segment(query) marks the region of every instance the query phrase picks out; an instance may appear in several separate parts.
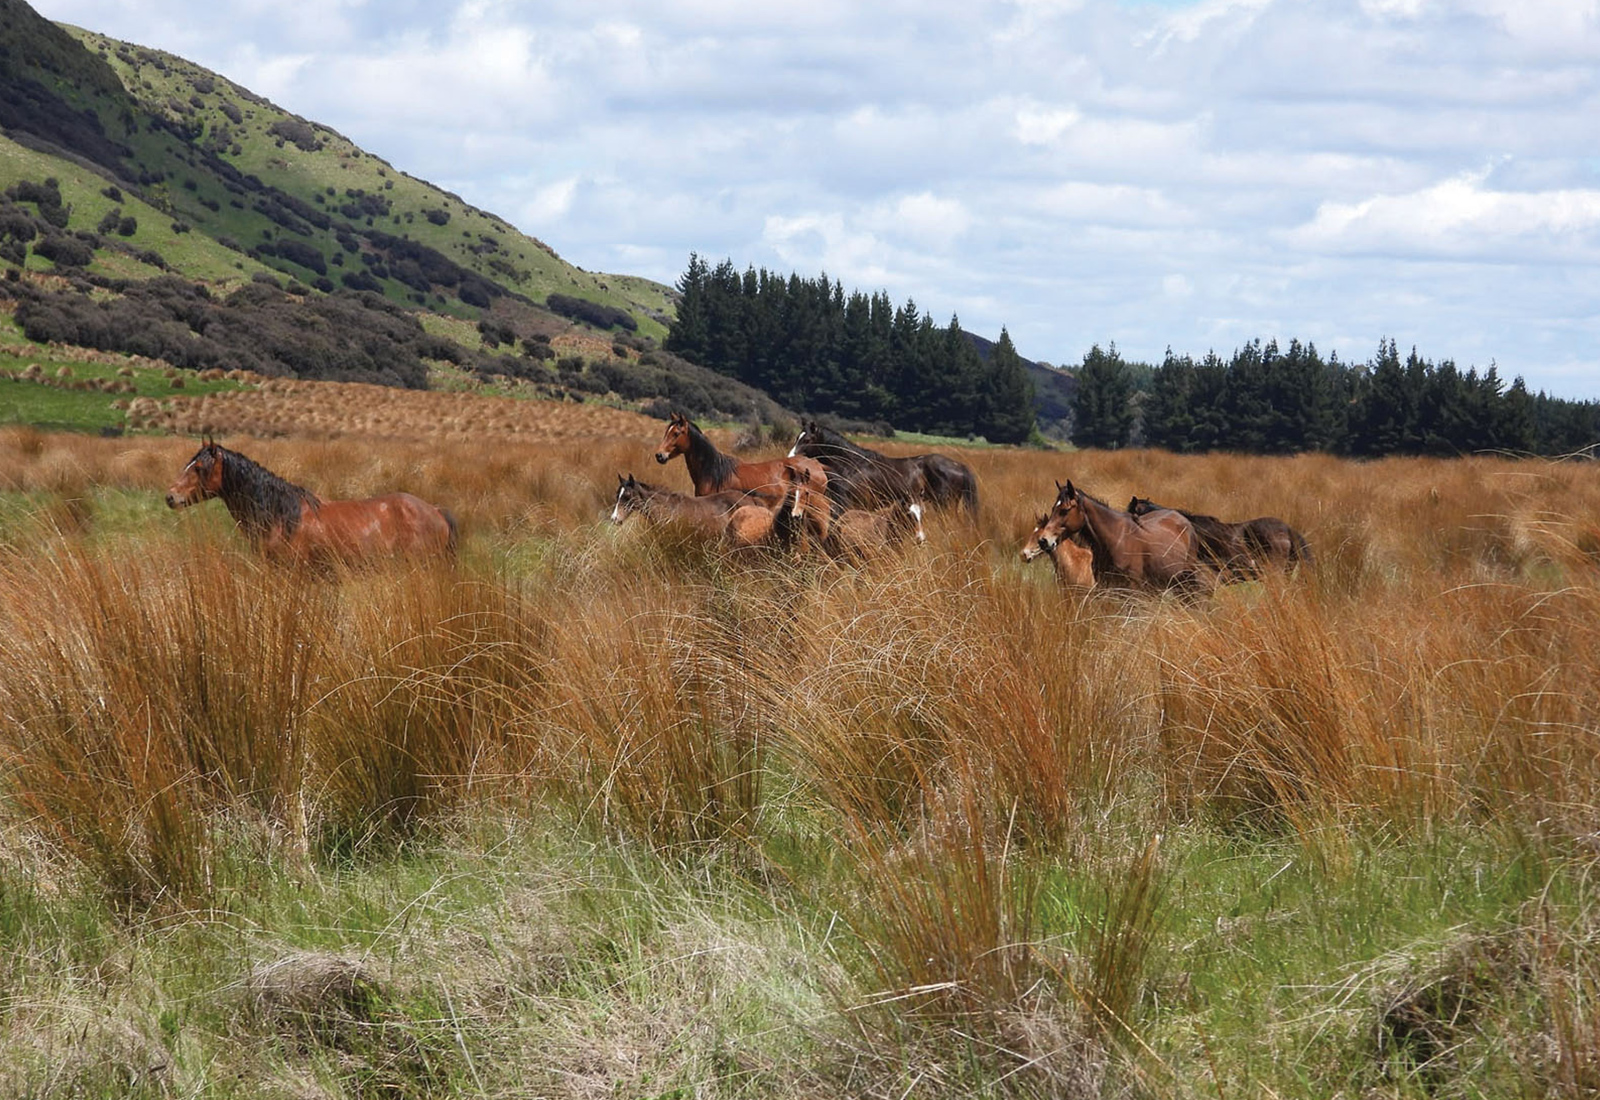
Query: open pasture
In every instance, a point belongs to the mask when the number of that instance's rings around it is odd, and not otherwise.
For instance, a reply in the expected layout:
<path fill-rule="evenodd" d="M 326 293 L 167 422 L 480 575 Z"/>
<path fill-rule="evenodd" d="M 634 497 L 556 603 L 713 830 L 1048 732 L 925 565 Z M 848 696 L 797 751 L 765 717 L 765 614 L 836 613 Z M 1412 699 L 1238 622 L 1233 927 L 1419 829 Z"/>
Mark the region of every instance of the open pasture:
<path fill-rule="evenodd" d="M 197 445 L 192 437 L 93 439 L 0 429 L 0 1093 L 41 1096 L 1594 1096 L 1600 1080 L 1600 470 L 1481 457 L 1449 462 L 972 450 L 981 514 L 929 513 L 926 540 L 859 568 L 780 554 L 731 556 L 666 531 L 607 522 L 619 472 L 689 489 L 682 465 L 656 468 L 659 422 L 638 430 L 532 439 L 463 435 L 218 436 L 291 481 L 333 498 L 404 490 L 449 507 L 462 521 L 458 562 L 305 575 L 259 562 L 216 503 L 169 513 L 160 496 Z M 1197 598 L 1064 593 L 1047 563 L 1021 564 L 1023 542 L 1066 478 L 1111 503 L 1137 495 L 1232 519 L 1283 516 L 1311 540 L 1315 566 Z"/>

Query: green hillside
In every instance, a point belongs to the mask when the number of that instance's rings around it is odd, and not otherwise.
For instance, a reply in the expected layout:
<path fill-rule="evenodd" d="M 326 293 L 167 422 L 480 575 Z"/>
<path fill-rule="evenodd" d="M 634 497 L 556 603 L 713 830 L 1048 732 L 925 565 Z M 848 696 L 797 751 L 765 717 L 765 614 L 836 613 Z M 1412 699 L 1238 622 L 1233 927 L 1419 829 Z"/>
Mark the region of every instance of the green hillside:
<path fill-rule="evenodd" d="M 0 187 L 57 178 L 74 234 L 95 228 L 114 210 L 138 226 L 127 238 L 105 233 L 87 270 L 126 279 L 147 276 L 138 254 L 157 252 L 171 272 L 207 281 L 242 281 L 268 267 L 325 292 L 342 286 L 379 292 L 398 303 L 471 317 L 507 296 L 541 306 L 553 292 L 629 314 L 622 328 L 659 338 L 672 309 L 670 289 L 636 278 L 597 276 L 564 263 L 550 247 L 453 195 L 399 171 L 325 126 L 293 115 L 219 75 L 163 52 L 46 21 L 21 0 L 0 0 L 0 129 Z M 28 266 L 49 269 L 49 261 L 29 255 Z"/>

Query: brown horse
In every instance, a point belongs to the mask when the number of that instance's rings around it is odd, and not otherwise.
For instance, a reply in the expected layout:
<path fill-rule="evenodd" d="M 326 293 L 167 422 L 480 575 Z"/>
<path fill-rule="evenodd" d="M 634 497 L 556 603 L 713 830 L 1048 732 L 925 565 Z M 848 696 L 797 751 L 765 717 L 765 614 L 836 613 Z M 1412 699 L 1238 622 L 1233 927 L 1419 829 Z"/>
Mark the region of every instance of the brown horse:
<path fill-rule="evenodd" d="M 922 522 L 923 507 L 920 503 L 888 505 L 875 510 L 847 509 L 834 518 L 825 548 L 837 559 L 864 563 L 908 539 L 920 544 L 926 541 L 926 535 Z"/>
<path fill-rule="evenodd" d="M 1021 557 L 1024 563 L 1032 562 L 1042 555 L 1048 556 L 1052 562 L 1058 583 L 1065 587 L 1090 588 L 1094 586 L 1093 551 L 1069 537 L 1064 537 L 1063 527 L 1067 515 L 1062 515 L 1049 514 L 1040 517 L 1034 530 L 1022 548 Z"/>
<path fill-rule="evenodd" d="M 731 490 L 693 496 L 638 482 L 631 473 L 625 478 L 618 474 L 619 487 L 610 519 L 619 524 L 636 513 L 656 523 L 678 523 L 709 539 L 719 539 L 735 547 L 752 547 L 772 543 L 780 530 L 782 512 L 794 506 L 782 500 L 775 509 L 762 494 Z"/>
<path fill-rule="evenodd" d="M 892 503 L 926 502 L 935 507 L 963 507 L 974 520 L 978 512 L 977 477 L 967 465 L 936 452 L 906 457 L 889 456 L 857 444 L 840 434 L 813 421 L 803 426 L 789 454 L 790 458 L 809 457 L 821 463 L 827 470 L 827 493 L 839 508 L 869 509 Z"/>
<path fill-rule="evenodd" d="M 822 465 L 811 459 L 787 457 L 748 463 L 719 451 L 707 436 L 681 413 L 673 413 L 665 430 L 661 445 L 655 456 L 657 463 L 665 464 L 678 455 L 683 455 L 697 497 L 730 489 L 752 492 L 771 499 L 774 508 L 786 499 L 792 499 L 805 521 L 804 526 L 820 540 L 826 540 L 830 522 L 830 513 L 826 493 L 828 477 Z"/>
<path fill-rule="evenodd" d="M 309 490 L 288 482 L 245 456 L 207 439 L 166 492 L 166 504 L 176 510 L 217 496 L 254 547 L 270 558 L 294 562 L 333 561 L 348 563 L 389 555 L 455 555 L 459 530 L 452 514 L 404 491 L 362 500 L 322 500 Z"/>
<path fill-rule="evenodd" d="M 1161 588 L 1209 588 L 1216 578 L 1210 569 L 1202 569 L 1198 540 L 1193 525 L 1179 513 L 1164 509 L 1139 518 L 1114 508 L 1074 486 L 1070 480 L 1063 486 L 1058 483 L 1058 496 L 1048 518 L 1065 537 L 1081 533 L 1093 556 L 1094 578 L 1110 583 Z"/>
<path fill-rule="evenodd" d="M 1214 561 L 1224 573 L 1249 578 L 1259 577 L 1261 563 L 1272 564 L 1291 572 L 1301 563 L 1313 562 L 1313 554 L 1306 539 L 1286 522 L 1271 516 L 1233 523 L 1157 504 L 1148 499 L 1133 496 L 1126 511 L 1140 517 L 1159 510 L 1175 510 L 1190 520 L 1202 541 L 1202 555 Z"/>

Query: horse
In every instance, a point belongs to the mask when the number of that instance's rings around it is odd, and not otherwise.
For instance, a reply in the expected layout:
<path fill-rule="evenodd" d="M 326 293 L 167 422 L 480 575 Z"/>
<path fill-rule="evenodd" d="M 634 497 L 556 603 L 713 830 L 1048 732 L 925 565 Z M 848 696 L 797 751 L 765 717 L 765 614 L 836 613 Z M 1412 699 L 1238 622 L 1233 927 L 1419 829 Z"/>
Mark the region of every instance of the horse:
<path fill-rule="evenodd" d="M 964 507 L 970 517 L 976 519 L 978 511 L 977 480 L 972 470 L 957 460 L 935 453 L 897 458 L 861 446 L 813 421 L 804 425 L 788 455 L 813 458 L 827 468 L 829 497 L 838 508 L 874 508 L 893 503 L 926 502 L 937 507 Z"/>
<path fill-rule="evenodd" d="M 1070 480 L 1064 486 L 1057 482 L 1058 494 L 1048 518 L 1064 536 L 1081 534 L 1092 553 L 1093 576 L 1098 580 L 1127 585 L 1190 589 L 1209 588 L 1215 575 L 1202 567 L 1198 538 L 1190 521 L 1176 511 L 1162 510 L 1138 517 L 1118 510 L 1074 486 Z"/>
<path fill-rule="evenodd" d="M 907 505 L 893 504 L 875 510 L 847 509 L 834 518 L 825 548 L 837 559 L 864 563 L 909 538 L 919 544 L 926 542 L 926 534 L 922 524 L 923 507 L 919 502 Z"/>
<path fill-rule="evenodd" d="M 619 487 L 611 515 L 612 522 L 622 524 L 630 515 L 637 514 L 657 523 L 679 523 L 709 539 L 719 539 L 734 547 L 745 548 L 772 543 L 779 528 L 780 512 L 795 505 L 782 501 L 775 509 L 765 495 L 741 490 L 728 490 L 695 496 L 661 488 L 639 481 L 630 473 L 626 478 L 618 474 Z"/>
<path fill-rule="evenodd" d="M 220 497 L 234 521 L 255 548 L 268 558 L 293 562 L 334 561 L 351 564 L 378 556 L 455 556 L 460 530 L 452 513 L 403 491 L 361 500 L 323 500 L 309 490 L 285 480 L 244 455 L 206 439 L 166 492 L 167 507 L 175 510 Z"/>
<path fill-rule="evenodd" d="M 1130 515 L 1143 516 L 1160 511 L 1175 511 L 1190 521 L 1198 538 L 1201 557 L 1215 568 L 1223 576 L 1233 579 L 1249 579 L 1259 575 L 1259 569 L 1243 533 L 1243 524 L 1227 522 L 1210 515 L 1198 514 L 1157 504 L 1146 498 L 1133 496 L 1126 510 Z"/>
<path fill-rule="evenodd" d="M 672 413 L 655 458 L 663 466 L 677 455 L 683 455 L 697 497 L 731 489 L 752 492 L 767 498 L 774 508 L 790 498 L 804 519 L 803 528 L 814 532 L 820 541 L 826 540 L 831 517 L 826 490 L 829 475 L 820 463 L 801 457 L 785 457 L 758 462 L 745 462 L 719 451 L 707 436 L 681 413 Z"/>
<path fill-rule="evenodd" d="M 1071 538 L 1064 538 L 1061 526 L 1066 516 L 1055 517 L 1048 514 L 1039 517 L 1034 530 L 1022 548 L 1020 557 L 1024 563 L 1032 562 L 1042 555 L 1049 557 L 1054 568 L 1057 582 L 1064 587 L 1092 588 L 1095 583 L 1093 568 L 1093 551 Z"/>
<path fill-rule="evenodd" d="M 1198 515 L 1160 505 L 1148 499 L 1133 496 L 1127 509 L 1130 514 L 1141 515 L 1164 509 L 1177 511 L 1190 520 L 1203 540 L 1209 539 L 1208 531 L 1215 529 L 1228 531 L 1229 559 L 1224 563 L 1228 571 L 1255 578 L 1261 574 L 1257 562 L 1272 563 L 1287 571 L 1294 571 L 1302 562 L 1311 563 L 1314 559 L 1309 543 L 1297 530 L 1279 518 L 1268 516 L 1236 523 L 1228 523 L 1210 516 Z"/>

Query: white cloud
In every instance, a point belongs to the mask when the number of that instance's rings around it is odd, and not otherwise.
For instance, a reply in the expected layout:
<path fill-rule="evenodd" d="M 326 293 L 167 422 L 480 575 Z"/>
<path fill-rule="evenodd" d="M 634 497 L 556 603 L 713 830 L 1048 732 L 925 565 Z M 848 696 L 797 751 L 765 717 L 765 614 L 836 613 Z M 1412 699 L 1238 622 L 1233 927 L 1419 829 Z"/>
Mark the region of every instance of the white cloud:
<path fill-rule="evenodd" d="M 1459 175 L 1418 191 L 1393 195 L 1377 195 L 1355 203 L 1329 202 L 1320 205 L 1311 221 L 1288 233 L 1289 239 L 1300 246 L 1319 250 L 1447 257 L 1476 256 L 1531 259 L 1563 254 L 1600 259 L 1600 188 L 1533 192 L 1498 191 L 1486 188 L 1487 171 Z"/>

